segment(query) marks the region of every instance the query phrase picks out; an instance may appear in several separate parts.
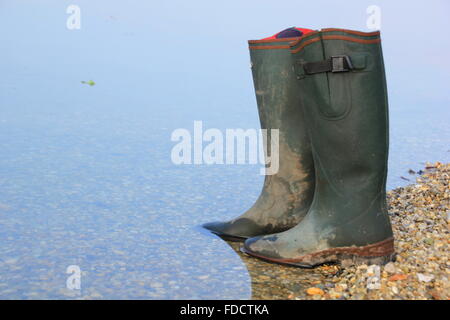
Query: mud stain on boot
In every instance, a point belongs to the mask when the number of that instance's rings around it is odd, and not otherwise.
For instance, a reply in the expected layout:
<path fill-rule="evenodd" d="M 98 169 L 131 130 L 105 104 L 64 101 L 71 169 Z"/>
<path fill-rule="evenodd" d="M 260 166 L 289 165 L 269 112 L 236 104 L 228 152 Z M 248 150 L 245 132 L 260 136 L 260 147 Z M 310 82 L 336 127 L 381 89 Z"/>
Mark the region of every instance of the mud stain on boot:
<path fill-rule="evenodd" d="M 262 193 L 253 207 L 242 215 L 252 219 L 260 226 L 272 226 L 272 232 L 280 232 L 276 230 L 286 230 L 298 224 L 306 214 L 312 198 L 312 193 L 314 181 L 311 177 L 311 173 L 304 169 L 302 165 L 302 160 L 298 153 L 293 151 L 285 141 L 281 136 L 279 145 L 281 158 L 279 171 L 276 175 L 266 176 Z"/>

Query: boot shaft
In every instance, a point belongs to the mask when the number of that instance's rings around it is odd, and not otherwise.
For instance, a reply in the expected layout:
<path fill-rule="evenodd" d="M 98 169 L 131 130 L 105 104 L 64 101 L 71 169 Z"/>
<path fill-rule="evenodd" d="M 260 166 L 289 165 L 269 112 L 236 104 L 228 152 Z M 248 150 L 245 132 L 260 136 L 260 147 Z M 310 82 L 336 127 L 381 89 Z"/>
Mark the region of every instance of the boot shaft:
<path fill-rule="evenodd" d="M 280 130 L 280 139 L 284 140 L 291 145 L 293 149 L 299 150 L 303 149 L 307 150 L 309 146 L 307 131 L 305 128 L 303 110 L 298 108 L 301 97 L 300 93 L 297 88 L 295 71 L 292 66 L 290 47 L 290 43 L 299 38 L 282 38 L 284 39 L 249 40 L 249 47 L 252 73 L 257 103 L 259 117 L 262 129 L 276 129 Z"/>
<path fill-rule="evenodd" d="M 385 190 L 386 186 L 388 151 L 388 106 L 385 73 L 379 32 L 366 33 L 339 29 L 325 29 L 301 38 L 291 44 L 291 50 L 299 87 L 299 91 L 303 92 L 301 105 L 304 110 L 310 134 L 313 155 L 316 171 L 316 183 L 315 198 L 312 206 L 317 214 L 322 215 L 336 214 L 335 218 L 330 220 L 330 226 L 341 225 L 342 239 L 336 241 L 345 243 L 348 239 L 348 228 L 359 228 L 353 241 L 374 242 L 384 239 L 392 235 L 391 227 L 387 216 Z"/>
<path fill-rule="evenodd" d="M 299 38 L 284 38 L 280 39 L 249 40 L 249 46 L 253 78 L 259 115 L 262 129 L 279 129 L 279 170 L 277 174 L 265 176 L 265 190 L 269 189 L 275 195 L 285 189 L 289 190 L 292 209 L 302 208 L 305 214 L 312 200 L 314 188 L 314 168 L 310 144 L 303 111 L 299 106 L 301 94 L 297 88 L 295 71 L 292 65 L 290 49 L 290 43 Z M 265 150 L 270 155 L 271 150 Z M 293 215 L 299 214 L 293 210 Z M 265 147 L 270 146 L 268 142 Z"/>

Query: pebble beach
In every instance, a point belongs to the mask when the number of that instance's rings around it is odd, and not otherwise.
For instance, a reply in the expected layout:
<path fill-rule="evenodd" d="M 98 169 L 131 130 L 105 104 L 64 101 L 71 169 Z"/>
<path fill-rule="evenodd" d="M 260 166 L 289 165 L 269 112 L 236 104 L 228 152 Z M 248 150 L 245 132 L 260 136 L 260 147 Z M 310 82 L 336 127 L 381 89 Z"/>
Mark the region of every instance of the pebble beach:
<path fill-rule="evenodd" d="M 252 299 L 290 299 L 301 300 L 305 299 L 324 300 L 328 299 L 387 300 L 395 299 L 406 300 L 446 300 L 450 299 L 449 260 L 450 184 L 450 164 L 436 163 L 427 163 L 423 171 L 409 173 L 417 176 L 416 183 L 388 191 L 388 207 L 395 238 L 396 260 L 383 266 L 367 265 L 352 266 L 345 268 L 339 265 L 323 265 L 313 269 L 305 269 L 273 264 L 249 257 L 239 251 L 240 243 L 229 243 L 245 263 L 252 280 Z"/>

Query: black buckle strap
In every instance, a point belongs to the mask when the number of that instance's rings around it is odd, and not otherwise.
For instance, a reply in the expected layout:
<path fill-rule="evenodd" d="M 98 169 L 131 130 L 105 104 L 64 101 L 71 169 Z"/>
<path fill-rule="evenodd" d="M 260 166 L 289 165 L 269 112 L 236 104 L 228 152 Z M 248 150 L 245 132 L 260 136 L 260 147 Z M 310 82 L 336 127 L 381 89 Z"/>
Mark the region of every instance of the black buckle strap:
<path fill-rule="evenodd" d="M 306 74 L 311 74 L 327 72 L 331 72 L 335 73 L 340 72 L 347 72 L 354 69 L 350 57 L 346 55 L 336 55 L 328 59 L 320 61 L 304 63 L 303 66 Z"/>

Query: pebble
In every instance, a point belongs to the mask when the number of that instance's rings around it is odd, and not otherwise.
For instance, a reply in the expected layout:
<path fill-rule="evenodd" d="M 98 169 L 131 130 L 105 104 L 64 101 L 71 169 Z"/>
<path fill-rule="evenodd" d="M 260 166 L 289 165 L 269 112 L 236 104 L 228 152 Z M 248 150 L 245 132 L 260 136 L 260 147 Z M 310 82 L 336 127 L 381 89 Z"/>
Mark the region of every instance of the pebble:
<path fill-rule="evenodd" d="M 434 276 L 432 275 L 425 275 L 421 273 L 417 273 L 417 277 L 419 281 L 424 282 L 429 282 L 434 279 Z"/>
<path fill-rule="evenodd" d="M 312 296 L 317 295 L 324 295 L 324 291 L 321 289 L 317 287 L 310 287 L 312 288 L 308 288 L 306 291 L 307 294 Z"/>
<path fill-rule="evenodd" d="M 384 271 L 389 272 L 387 273 L 393 274 L 397 272 L 397 271 L 393 262 L 391 262 L 387 263 L 384 267 Z"/>

